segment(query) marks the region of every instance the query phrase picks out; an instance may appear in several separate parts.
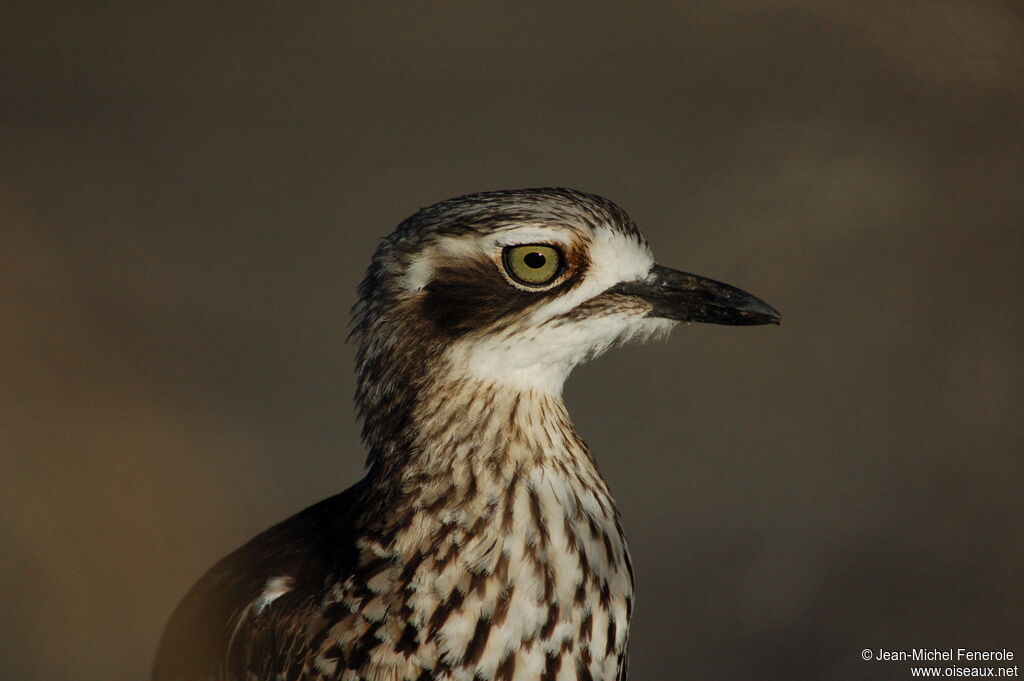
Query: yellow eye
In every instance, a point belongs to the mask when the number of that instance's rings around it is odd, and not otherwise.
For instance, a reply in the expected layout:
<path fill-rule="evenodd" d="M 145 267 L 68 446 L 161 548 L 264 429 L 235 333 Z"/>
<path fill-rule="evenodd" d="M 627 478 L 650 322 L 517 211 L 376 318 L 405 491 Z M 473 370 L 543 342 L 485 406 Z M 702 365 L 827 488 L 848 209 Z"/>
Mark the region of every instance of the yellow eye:
<path fill-rule="evenodd" d="M 516 282 L 528 286 L 542 286 L 552 281 L 559 273 L 561 269 L 561 255 L 558 249 L 552 246 L 535 244 L 514 246 L 504 249 L 503 254 L 504 264 L 507 272 Z"/>

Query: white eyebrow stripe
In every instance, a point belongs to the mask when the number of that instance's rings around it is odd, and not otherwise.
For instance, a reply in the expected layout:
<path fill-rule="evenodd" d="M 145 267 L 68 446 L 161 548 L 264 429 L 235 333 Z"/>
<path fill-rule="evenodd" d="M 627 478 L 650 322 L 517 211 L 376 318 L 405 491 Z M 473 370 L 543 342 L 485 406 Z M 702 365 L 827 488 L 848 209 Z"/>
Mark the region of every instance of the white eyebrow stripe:
<path fill-rule="evenodd" d="M 529 225 L 511 227 L 484 236 L 474 233 L 451 237 L 445 237 L 421 252 L 409 265 L 401 281 L 404 289 L 411 292 L 420 290 L 428 285 L 437 269 L 458 258 L 496 258 L 505 247 L 516 245 L 535 244 L 551 244 L 567 249 L 580 239 L 580 235 L 565 228 L 550 228 Z"/>
<path fill-rule="evenodd" d="M 418 255 L 409 265 L 406 272 L 402 278 L 403 287 L 408 291 L 415 291 L 423 289 L 431 280 L 436 269 L 452 259 L 462 257 L 470 258 L 479 256 L 482 252 L 476 240 L 468 238 L 447 238 L 431 246 Z"/>
<path fill-rule="evenodd" d="M 551 243 L 563 246 L 568 246 L 580 239 L 582 235 L 562 229 L 557 229 L 525 226 L 496 233 L 482 240 L 485 250 L 523 244 Z"/>

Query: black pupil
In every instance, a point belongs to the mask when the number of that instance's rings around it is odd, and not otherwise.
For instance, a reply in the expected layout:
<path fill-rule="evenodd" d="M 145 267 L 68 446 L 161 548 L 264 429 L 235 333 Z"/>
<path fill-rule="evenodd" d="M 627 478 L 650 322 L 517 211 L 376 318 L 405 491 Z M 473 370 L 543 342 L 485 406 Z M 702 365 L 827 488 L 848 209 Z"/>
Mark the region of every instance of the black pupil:
<path fill-rule="evenodd" d="M 524 255 L 523 260 L 525 265 L 533 269 L 540 269 L 546 264 L 546 258 L 542 253 L 536 252 L 531 252 Z"/>

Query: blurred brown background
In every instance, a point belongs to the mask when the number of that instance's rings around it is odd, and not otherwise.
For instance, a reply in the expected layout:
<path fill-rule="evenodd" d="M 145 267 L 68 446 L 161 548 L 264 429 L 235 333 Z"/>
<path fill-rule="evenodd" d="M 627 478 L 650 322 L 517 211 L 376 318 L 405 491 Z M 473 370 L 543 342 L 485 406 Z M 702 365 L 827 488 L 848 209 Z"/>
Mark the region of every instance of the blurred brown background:
<path fill-rule="evenodd" d="M 4 8 L 0 17 L 0 376 L 0 678 L 16 681 L 144 679 L 161 627 L 177 599 L 211 562 L 268 525 L 356 481 L 364 458 L 351 408 L 353 347 L 345 343 L 348 307 L 377 239 L 421 205 L 474 190 L 562 184 L 606 195 L 632 211 L 663 263 L 735 283 L 767 299 L 785 314 L 781 328 L 684 327 L 666 343 L 628 348 L 578 370 L 567 387 L 567 402 L 619 499 L 637 567 L 639 595 L 631 648 L 633 679 L 909 679 L 909 664 L 861 662 L 862 647 L 1007 647 L 1024 657 L 1024 360 L 1024 5 L 1006 0 L 738 1 L 601 6 L 594 4 L 316 4 L 68 3 Z"/>

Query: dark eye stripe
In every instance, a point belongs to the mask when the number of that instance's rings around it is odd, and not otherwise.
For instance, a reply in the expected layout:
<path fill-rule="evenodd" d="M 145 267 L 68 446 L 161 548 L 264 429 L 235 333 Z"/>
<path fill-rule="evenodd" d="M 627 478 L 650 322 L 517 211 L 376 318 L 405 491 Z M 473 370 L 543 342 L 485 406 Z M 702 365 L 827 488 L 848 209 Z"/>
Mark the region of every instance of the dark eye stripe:
<path fill-rule="evenodd" d="M 422 322 L 446 336 L 457 337 L 475 330 L 500 328 L 519 319 L 525 310 L 563 294 L 580 283 L 589 269 L 589 261 L 584 252 L 574 251 L 571 267 L 558 249 L 560 261 L 555 283 L 548 286 L 512 285 L 508 282 L 512 275 L 489 259 L 453 262 L 433 273 L 432 279 L 424 288 L 418 307 Z"/>

